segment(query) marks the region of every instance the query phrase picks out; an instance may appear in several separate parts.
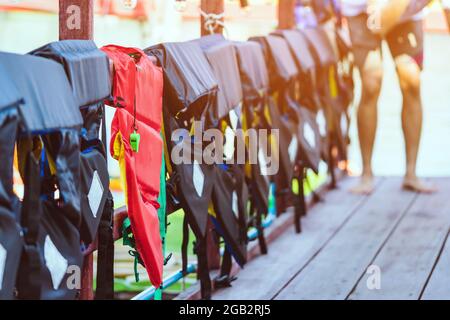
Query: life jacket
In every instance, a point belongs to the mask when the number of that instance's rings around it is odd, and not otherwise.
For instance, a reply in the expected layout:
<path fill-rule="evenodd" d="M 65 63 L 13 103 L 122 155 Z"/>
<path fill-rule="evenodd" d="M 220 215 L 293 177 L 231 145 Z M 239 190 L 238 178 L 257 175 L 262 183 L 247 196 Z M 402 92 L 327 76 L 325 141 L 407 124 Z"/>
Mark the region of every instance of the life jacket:
<path fill-rule="evenodd" d="M 309 168 L 317 172 L 320 159 L 320 136 L 318 127 L 312 114 L 308 109 L 297 103 L 296 98 L 296 93 L 299 89 L 299 78 L 300 72 L 293 57 L 288 44 L 283 38 L 273 35 L 265 37 L 266 45 L 270 54 L 270 58 L 273 71 L 272 87 L 277 94 L 278 110 L 281 114 L 280 119 L 290 131 L 292 139 L 283 141 L 291 141 L 288 145 L 288 161 L 284 160 L 286 166 L 290 165 L 291 174 L 287 177 L 288 184 L 277 185 L 278 190 L 282 187 L 287 195 L 291 194 L 291 197 L 294 203 L 296 219 L 295 218 L 297 232 L 301 231 L 300 220 L 300 216 L 306 215 L 306 208 L 303 189 L 303 185 L 305 174 L 305 169 Z M 292 182 L 297 182 L 300 189 L 297 193 L 293 191 Z M 272 71 L 268 73 L 272 76 Z"/>
<path fill-rule="evenodd" d="M 317 63 L 319 65 L 317 77 L 321 101 L 326 109 L 326 116 L 330 125 L 329 131 L 331 131 L 330 140 L 331 145 L 337 147 L 340 160 L 347 160 L 348 131 L 350 126 L 349 122 L 350 118 L 348 114 L 348 106 L 344 103 L 351 99 L 343 99 L 341 81 L 340 75 L 338 69 L 339 57 L 337 56 L 323 27 L 318 27 L 313 29 L 305 29 L 301 31 L 308 40 L 310 47 L 314 50 Z M 352 91 L 350 88 L 348 91 Z"/>
<path fill-rule="evenodd" d="M 330 126 L 325 116 L 325 111 L 320 100 L 319 93 L 317 89 L 316 78 L 316 70 L 317 66 L 313 54 L 310 49 L 308 42 L 304 35 L 297 30 L 277 30 L 274 34 L 283 37 L 288 43 L 299 70 L 300 70 L 299 83 L 300 88 L 296 92 L 296 100 L 300 105 L 305 107 L 313 113 L 307 113 L 306 117 L 310 118 L 314 118 L 318 126 L 321 139 L 321 154 L 314 152 L 306 153 L 313 157 L 311 161 L 315 170 L 317 170 L 319 163 L 320 157 L 327 162 L 328 157 L 329 139 L 329 132 L 328 127 Z"/>
<path fill-rule="evenodd" d="M 0 159 L 2 166 L 0 173 L 0 300 L 10 300 L 14 298 L 15 281 L 19 266 L 23 243 L 23 240 L 20 233 L 21 229 L 17 220 L 20 215 L 20 206 L 18 197 L 14 194 L 13 187 L 13 165 L 15 145 L 21 127 L 20 105 L 23 100 L 17 88 L 11 81 L 0 62 Z"/>
<path fill-rule="evenodd" d="M 324 22 L 329 20 L 336 15 L 340 14 L 338 10 L 338 2 L 340 1 L 332 0 L 316 0 L 311 2 L 312 7 L 315 14 L 319 23 L 324 23 Z"/>
<path fill-rule="evenodd" d="M 196 238 L 194 249 L 198 259 L 198 273 L 201 285 L 202 298 L 207 299 L 211 298 L 211 286 L 206 249 L 206 241 L 209 203 L 211 203 L 214 181 L 216 177 L 216 169 L 214 165 L 205 164 L 202 159 L 203 142 L 193 139 L 190 134 L 194 120 L 201 122 L 203 129 L 218 124 L 218 115 L 216 110 L 218 85 L 210 66 L 198 44 L 194 42 L 187 42 L 183 43 L 166 43 L 147 48 L 144 52 L 155 57 L 164 71 L 164 127 L 166 146 L 166 157 L 168 172 L 170 177 L 167 183 L 168 211 L 173 212 L 183 207 L 185 214 L 182 251 L 183 269 L 187 273 L 189 225 Z M 191 159 L 187 163 L 175 161 L 171 155 L 174 149 L 184 147 L 186 154 L 182 156 Z M 172 141 L 172 135 L 179 129 L 183 129 L 185 134 L 180 140 Z"/>
<path fill-rule="evenodd" d="M 109 189 L 109 175 L 107 167 L 106 142 L 106 132 L 104 100 L 110 97 L 111 89 L 111 83 L 109 71 L 109 60 L 105 53 L 99 50 L 93 41 L 75 40 L 66 40 L 51 43 L 33 51 L 32 54 L 54 60 L 63 66 L 72 88 L 72 91 L 83 118 L 83 133 L 81 137 L 81 169 L 80 173 L 82 222 L 80 232 L 82 242 L 86 247 L 95 241 L 99 232 L 98 251 L 96 298 L 113 299 L 113 261 L 114 249 L 112 229 L 113 203 L 112 195 Z M 102 137 L 99 136 L 102 127 Z"/>
<path fill-rule="evenodd" d="M 162 242 L 159 230 L 160 224 L 157 211 L 159 207 L 158 198 L 160 191 L 160 172 L 163 148 L 160 132 L 162 123 L 162 105 L 163 77 L 161 69 L 155 66 L 142 50 L 131 48 L 127 48 L 111 45 L 102 48 L 114 65 L 112 97 L 112 106 L 116 107 L 116 112 L 112 123 L 110 153 L 118 161 L 121 169 L 121 180 L 125 191 L 128 214 L 140 259 L 146 269 L 151 282 L 157 289 L 162 284 L 163 262 Z"/>
<path fill-rule="evenodd" d="M 211 67 L 219 85 L 219 97 L 217 106 L 221 122 L 220 129 L 225 137 L 224 154 L 225 165 L 216 166 L 216 177 L 213 190 L 213 209 L 210 215 L 214 223 L 216 231 L 224 239 L 226 253 L 233 257 L 242 268 L 247 260 L 247 228 L 246 221 L 248 216 L 246 204 L 248 200 L 248 189 L 245 179 L 244 164 L 238 162 L 237 146 L 245 146 L 244 137 L 238 134 L 238 130 L 242 131 L 242 107 L 243 97 L 241 81 L 235 49 L 233 44 L 227 41 L 220 35 L 201 37 L 198 41 Z M 221 274 L 215 281 L 218 287 L 230 286 L 234 279 L 231 275 L 231 265 L 227 260 L 223 258 Z M 247 150 L 239 150 L 245 152 Z"/>
<path fill-rule="evenodd" d="M 20 172 L 25 185 L 24 198 L 20 214 L 17 218 L 20 223 L 24 237 L 24 243 L 16 287 L 19 299 L 39 299 L 48 300 L 74 299 L 79 289 L 70 277 L 75 271 L 75 278 L 80 276 L 82 257 L 79 228 L 81 222 L 79 181 L 80 167 L 79 150 L 80 146 L 79 137 L 82 122 L 82 118 L 77 106 L 63 68 L 55 62 L 35 56 L 0 53 L 0 62 L 9 77 L 19 90 L 24 99 L 24 103 L 20 110 L 23 118 L 23 126 L 18 141 L 18 160 Z"/>
<path fill-rule="evenodd" d="M 233 42 L 236 51 L 241 78 L 242 88 L 244 96 L 243 107 L 243 114 L 244 118 L 242 124 L 245 130 L 251 129 L 262 130 L 266 130 L 269 134 L 271 129 L 270 120 L 267 116 L 266 109 L 268 104 L 269 78 L 267 68 L 264 59 L 263 52 L 260 45 L 254 42 L 249 41 L 247 42 Z M 261 252 L 267 253 L 267 246 L 261 222 L 269 211 L 269 196 L 271 183 L 274 182 L 273 177 L 268 174 L 267 169 L 268 160 L 265 158 L 268 151 L 266 146 L 260 144 L 256 164 L 246 165 L 246 172 L 247 184 L 250 190 L 250 201 L 251 205 L 250 216 L 247 226 L 254 226 L 258 231 L 258 238 Z"/>
<path fill-rule="evenodd" d="M 296 228 L 298 233 L 300 231 L 299 222 L 300 216 L 306 215 L 306 206 L 303 186 L 305 181 L 307 169 L 311 169 L 318 174 L 320 160 L 321 148 L 320 130 L 312 112 L 304 106 L 299 103 L 300 81 L 301 69 L 297 68 L 296 62 L 290 50 L 288 42 L 282 38 L 275 36 L 268 36 L 267 41 L 273 57 L 279 70 L 280 78 L 284 79 L 285 87 L 284 91 L 280 91 L 279 101 L 284 117 L 292 119 L 291 126 L 296 133 L 297 141 L 291 141 L 289 148 L 290 161 L 294 160 L 294 178 L 292 188 L 296 219 Z M 297 151 L 297 157 L 294 156 L 294 151 Z M 290 70 L 290 72 L 282 71 L 280 70 Z M 298 71 L 295 74 L 294 70 Z M 287 75 L 291 76 L 288 79 Z M 294 146 L 297 142 L 297 147 Z"/>
<path fill-rule="evenodd" d="M 265 61 L 269 74 L 269 93 L 270 97 L 267 102 L 267 110 L 272 128 L 279 130 L 279 138 L 280 142 L 279 147 L 280 157 L 279 155 L 280 171 L 276 178 L 277 182 L 277 193 L 289 191 L 294 174 L 294 165 L 298 152 L 298 140 L 294 128 L 295 124 L 291 118 L 287 117 L 282 117 L 284 112 L 282 101 L 287 94 L 284 89 L 286 86 L 285 84 L 293 79 L 297 74 L 297 70 L 295 64 L 293 70 L 279 67 L 278 61 L 273 54 L 266 37 L 253 37 L 249 40 L 259 43 L 264 52 Z"/>

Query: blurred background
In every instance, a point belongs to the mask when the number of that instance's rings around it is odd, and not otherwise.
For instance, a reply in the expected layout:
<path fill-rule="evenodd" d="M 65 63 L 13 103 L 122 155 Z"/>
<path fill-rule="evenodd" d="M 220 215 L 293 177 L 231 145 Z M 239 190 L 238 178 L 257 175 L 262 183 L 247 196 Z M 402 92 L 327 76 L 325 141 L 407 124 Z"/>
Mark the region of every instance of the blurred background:
<path fill-rule="evenodd" d="M 126 46 L 133 46 L 144 48 L 160 42 L 183 41 L 200 37 L 199 0 L 189 0 L 181 2 L 174 0 L 137 0 L 135 8 L 128 8 L 123 0 L 96 0 L 94 38 L 99 47 L 111 43 Z M 448 60 L 450 52 L 450 39 L 445 21 L 437 1 L 427 8 L 426 28 L 427 32 L 425 50 L 425 67 L 423 77 L 423 95 L 425 110 L 425 121 L 424 134 L 419 163 L 419 174 L 426 176 L 437 176 L 450 175 L 450 144 L 446 141 L 450 134 L 450 108 L 450 64 Z M 25 53 L 47 43 L 58 39 L 58 0 L 0 0 L 0 50 L 21 53 Z M 401 97 L 392 61 L 389 56 L 385 61 L 387 65 L 379 111 L 380 120 L 375 152 L 374 166 L 377 175 L 401 175 L 404 171 L 404 146 L 400 123 Z M 277 27 L 277 0 L 249 0 L 246 8 L 240 8 L 240 0 L 226 0 L 225 5 L 225 35 L 232 40 L 245 40 L 254 35 L 267 34 Z M 350 170 L 357 175 L 361 169 L 355 122 L 353 122 L 352 131 L 353 142 L 350 153 Z M 112 166 L 111 171 L 113 175 L 119 172 Z"/>
<path fill-rule="evenodd" d="M 99 47 L 111 43 L 126 46 L 133 46 L 143 48 L 162 42 L 183 41 L 200 37 L 200 23 L 199 0 L 189 0 L 182 3 L 175 0 L 137 0 L 135 8 L 126 7 L 124 0 L 96 0 L 94 38 Z M 426 27 L 425 66 L 423 77 L 423 94 L 425 118 L 423 139 L 419 162 L 419 174 L 423 176 L 450 176 L 450 38 L 445 20 L 438 3 L 434 2 L 427 9 Z M 0 0 L 0 51 L 26 53 L 49 42 L 58 40 L 58 0 Z M 375 150 L 374 167 L 376 175 L 403 175 L 405 167 L 404 145 L 401 127 L 401 95 L 392 59 L 386 53 L 386 64 L 382 95 L 379 104 L 379 127 Z M 247 8 L 241 8 L 238 0 L 227 0 L 225 8 L 225 36 L 233 40 L 247 40 L 250 36 L 271 33 L 277 26 L 277 0 L 249 0 Z M 116 291 L 140 291 L 139 286 L 145 287 L 149 282 L 143 281 L 138 285 L 134 283 L 131 262 L 126 249 L 116 251 Z M 174 251 L 175 257 L 168 269 L 177 269 L 179 261 L 176 255 L 179 251 L 182 213 L 169 216 L 172 221 L 168 236 L 168 252 Z M 361 169 L 356 123 L 352 122 L 352 140 L 349 165 L 351 174 L 358 175 Z M 117 207 L 124 204 L 123 196 L 119 188 L 115 189 L 115 199 Z M 117 178 L 119 171 L 114 160 L 109 162 L 111 175 Z M 173 290 L 177 291 L 189 283 L 179 283 Z M 355 120 L 356 107 L 351 111 Z M 111 119 L 113 110 L 107 115 Z M 187 278 L 187 282 L 195 280 Z"/>

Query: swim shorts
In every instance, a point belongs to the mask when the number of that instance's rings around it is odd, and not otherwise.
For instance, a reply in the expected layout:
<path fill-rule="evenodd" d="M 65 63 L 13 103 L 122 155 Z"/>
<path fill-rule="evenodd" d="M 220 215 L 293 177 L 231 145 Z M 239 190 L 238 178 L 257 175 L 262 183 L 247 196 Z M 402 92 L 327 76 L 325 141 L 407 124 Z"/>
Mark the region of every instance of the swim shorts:
<path fill-rule="evenodd" d="M 382 51 L 382 40 L 386 41 L 393 57 L 395 58 L 402 55 L 408 55 L 414 59 L 421 69 L 423 68 L 424 52 L 424 40 L 423 21 L 414 19 L 400 24 L 393 28 L 384 38 L 370 31 L 367 24 L 368 16 L 366 13 L 351 17 L 347 17 L 352 43 L 352 50 L 357 68 L 363 68 L 369 52 L 376 50 Z"/>

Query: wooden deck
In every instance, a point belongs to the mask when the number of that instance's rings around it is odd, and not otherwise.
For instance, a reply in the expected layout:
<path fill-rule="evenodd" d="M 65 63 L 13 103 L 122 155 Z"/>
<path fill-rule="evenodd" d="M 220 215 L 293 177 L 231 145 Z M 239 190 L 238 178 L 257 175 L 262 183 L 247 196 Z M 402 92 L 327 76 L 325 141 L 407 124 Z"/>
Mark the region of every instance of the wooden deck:
<path fill-rule="evenodd" d="M 441 189 L 438 194 L 427 196 L 401 191 L 401 178 L 378 178 L 376 191 L 370 196 L 358 196 L 349 194 L 347 190 L 356 181 L 349 178 L 342 182 L 339 189 L 326 194 L 324 202 L 313 207 L 303 222 L 303 233 L 297 236 L 292 228 L 270 245 L 268 255 L 258 257 L 249 263 L 244 270 L 240 271 L 232 288 L 221 290 L 214 295 L 214 299 L 250 300 L 255 299 L 328 299 L 337 300 L 354 299 L 450 299 L 450 242 L 448 238 L 450 227 L 450 178 L 430 180 Z M 368 281 L 375 277 L 367 272 L 371 266 L 379 270 L 380 289 L 369 290 Z"/>

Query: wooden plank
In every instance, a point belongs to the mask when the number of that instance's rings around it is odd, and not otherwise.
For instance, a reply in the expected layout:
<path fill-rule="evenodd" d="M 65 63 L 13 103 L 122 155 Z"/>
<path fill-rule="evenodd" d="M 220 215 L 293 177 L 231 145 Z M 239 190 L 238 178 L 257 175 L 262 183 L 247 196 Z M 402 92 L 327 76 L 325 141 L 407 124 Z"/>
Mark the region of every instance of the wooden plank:
<path fill-rule="evenodd" d="M 448 237 L 447 240 L 439 259 L 437 264 L 433 272 L 421 298 L 423 300 L 450 300 L 450 240 Z"/>
<path fill-rule="evenodd" d="M 270 252 L 271 244 L 291 228 L 294 222 L 294 208 L 288 208 L 287 212 L 278 217 L 274 221 L 271 226 L 264 230 L 266 242 L 269 247 Z M 197 300 L 201 299 L 200 286 L 198 282 L 188 289 L 184 291 L 175 298 L 175 300 Z M 260 247 L 258 241 L 254 241 L 248 244 L 247 261 L 251 261 L 261 255 Z M 316 190 L 316 195 L 319 199 L 323 199 L 330 189 L 329 185 L 331 178 L 329 178 L 327 182 L 326 182 Z M 317 205 L 318 201 L 311 193 L 310 195 L 306 197 L 306 202 L 308 210 Z M 336 171 L 336 179 L 341 183 L 345 179 L 349 179 L 345 171 Z M 237 277 L 241 269 L 234 260 L 230 276 Z M 210 278 L 213 279 L 218 275 L 216 270 L 210 273 Z M 214 288 L 214 281 L 213 286 Z"/>
<path fill-rule="evenodd" d="M 312 208 L 302 223 L 303 231 L 300 235 L 295 234 L 293 226 L 286 233 L 271 244 L 268 255 L 258 257 L 250 262 L 239 274 L 237 280 L 233 283 L 233 287 L 219 291 L 214 295 L 214 299 L 233 299 L 237 300 L 272 299 L 284 283 L 289 281 L 318 252 L 346 221 L 350 215 L 360 207 L 367 197 L 353 195 L 348 193 L 347 189 L 355 183 L 355 179 L 345 179 L 341 185 L 341 189 L 331 191 L 324 196 L 324 202 L 318 204 Z"/>
<path fill-rule="evenodd" d="M 93 38 L 94 12 L 94 0 L 59 0 L 59 40 L 76 39 L 81 39 L 88 40 Z"/>
<path fill-rule="evenodd" d="M 375 192 L 364 205 L 360 207 L 358 211 L 339 231 L 333 238 L 307 266 L 303 271 L 282 290 L 276 299 L 299 299 L 303 300 L 316 299 L 342 300 L 346 298 L 367 268 L 369 264 L 414 200 L 417 196 L 412 193 L 401 191 L 401 179 L 388 178 Z"/>
<path fill-rule="evenodd" d="M 369 290 L 367 284 L 370 275 L 364 275 L 350 298 L 353 299 L 372 300 L 376 299 L 391 300 L 419 299 L 420 295 L 439 256 L 446 239 L 450 225 L 450 202 L 447 197 L 450 192 L 450 179 L 445 180 L 434 180 L 441 192 L 433 195 L 423 195 L 419 196 L 375 259 L 371 264 L 380 269 L 380 289 Z M 450 282 L 443 285 L 450 286 Z"/>

